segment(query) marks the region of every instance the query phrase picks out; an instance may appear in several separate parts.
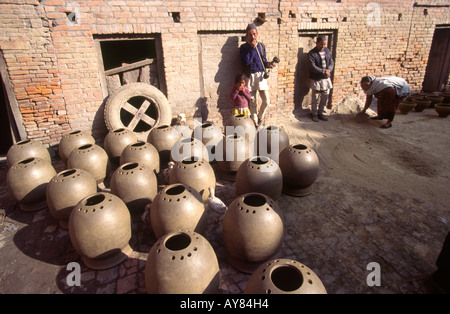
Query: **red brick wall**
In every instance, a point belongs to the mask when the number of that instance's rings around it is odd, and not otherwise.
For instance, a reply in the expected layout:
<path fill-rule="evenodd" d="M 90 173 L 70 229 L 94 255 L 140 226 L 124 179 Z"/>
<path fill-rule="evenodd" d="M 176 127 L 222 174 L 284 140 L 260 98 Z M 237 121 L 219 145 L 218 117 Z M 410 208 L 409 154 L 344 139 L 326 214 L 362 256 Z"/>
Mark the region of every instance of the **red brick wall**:
<path fill-rule="evenodd" d="M 71 129 L 90 129 L 100 141 L 106 132 L 103 115 L 103 98 L 98 53 L 93 35 L 134 34 L 161 34 L 167 95 L 174 115 L 182 112 L 191 117 L 195 114 L 199 99 L 205 96 L 210 115 L 208 119 L 220 123 L 222 118 L 215 95 L 209 97 L 205 92 L 219 82 L 205 82 L 202 70 L 205 66 L 217 68 L 219 64 L 201 64 L 200 34 L 216 34 L 221 38 L 242 34 L 247 24 L 253 21 L 260 12 L 266 14 L 267 22 L 259 27 L 260 40 L 266 44 L 269 59 L 279 55 L 281 61 L 269 80 L 272 106 L 269 110 L 269 116 L 290 115 L 294 106 L 294 88 L 298 49 L 298 31 L 303 30 L 334 30 L 337 34 L 336 61 L 334 80 L 333 103 L 337 104 L 347 96 L 362 96 L 358 81 L 365 75 L 397 75 L 408 79 L 413 90 L 420 90 L 425 72 L 435 24 L 450 24 L 448 0 L 420 1 L 406 0 L 402 1 L 380 0 L 372 7 L 369 0 L 343 0 L 339 2 L 333 0 L 301 1 L 274 0 L 256 1 L 252 0 L 182 1 L 127 1 L 3 0 L 0 4 L 0 48 L 3 52 L 14 94 L 19 108 L 28 137 L 38 139 L 49 145 L 57 145 L 62 134 Z M 224 82 L 233 79 L 235 73 L 231 71 L 216 79 Z M 71 14 L 77 14 L 77 24 L 70 25 L 66 17 Z M 171 12 L 180 12 L 180 24 L 173 21 Z M 368 16 L 374 16 L 380 9 L 379 20 L 368 22 Z"/>

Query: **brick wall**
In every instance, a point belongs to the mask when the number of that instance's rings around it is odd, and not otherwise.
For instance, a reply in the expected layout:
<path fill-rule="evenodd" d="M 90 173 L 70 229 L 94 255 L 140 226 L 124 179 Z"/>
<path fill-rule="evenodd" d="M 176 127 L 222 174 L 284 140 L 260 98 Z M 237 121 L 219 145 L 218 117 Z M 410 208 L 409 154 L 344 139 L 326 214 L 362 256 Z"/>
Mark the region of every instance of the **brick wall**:
<path fill-rule="evenodd" d="M 156 34 L 161 37 L 166 91 L 174 115 L 184 112 L 190 117 L 201 114 L 199 106 L 206 110 L 208 119 L 220 124 L 230 103 L 226 94 L 239 67 L 225 65 L 238 55 L 238 46 L 247 24 L 253 21 L 260 13 L 264 13 L 267 21 L 259 27 L 260 40 L 266 44 L 269 60 L 278 55 L 281 60 L 269 79 L 272 106 L 267 116 L 290 115 L 294 107 L 295 79 L 299 48 L 299 31 L 332 31 L 337 36 L 333 99 L 333 104 L 337 104 L 347 96 L 363 96 L 358 83 L 363 75 L 397 75 L 408 79 L 413 90 L 421 89 L 435 26 L 439 24 L 450 24 L 449 0 L 412 1 L 328 0 L 306 1 L 268 0 L 166 1 L 114 0 L 110 1 L 18 0 L 3 0 L 0 4 L 0 43 L 16 103 L 10 105 L 19 107 L 28 138 L 37 138 L 48 145 L 57 145 L 62 134 L 71 129 L 90 129 L 99 141 L 107 132 L 104 124 L 103 109 L 105 96 L 102 91 L 100 58 L 93 36 L 106 35 Z M 175 21 L 171 15 L 175 12 L 180 12 L 180 21 Z"/>

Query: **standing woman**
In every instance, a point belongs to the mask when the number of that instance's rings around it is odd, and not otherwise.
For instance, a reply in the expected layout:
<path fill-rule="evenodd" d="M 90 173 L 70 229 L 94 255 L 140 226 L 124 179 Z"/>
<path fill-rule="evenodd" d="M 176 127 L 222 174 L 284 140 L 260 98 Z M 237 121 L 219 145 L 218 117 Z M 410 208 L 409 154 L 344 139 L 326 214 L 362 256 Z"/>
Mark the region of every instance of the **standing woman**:
<path fill-rule="evenodd" d="M 361 114 L 365 113 L 372 103 L 373 96 L 377 97 L 377 111 L 378 115 L 371 119 L 378 120 L 387 119 L 387 122 L 380 127 L 383 128 L 390 128 L 394 119 L 396 111 L 402 99 L 410 94 L 410 89 L 408 83 L 403 79 L 395 76 L 379 78 L 372 76 L 364 76 L 361 81 L 361 86 L 367 96 L 366 97 L 366 102 L 364 108 L 360 113 Z"/>

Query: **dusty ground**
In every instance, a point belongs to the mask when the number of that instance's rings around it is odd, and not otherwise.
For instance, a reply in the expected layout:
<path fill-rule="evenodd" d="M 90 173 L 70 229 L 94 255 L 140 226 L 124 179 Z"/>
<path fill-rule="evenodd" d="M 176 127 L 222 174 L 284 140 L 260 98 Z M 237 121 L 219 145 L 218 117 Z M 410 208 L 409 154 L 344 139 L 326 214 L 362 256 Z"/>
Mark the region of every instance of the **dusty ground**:
<path fill-rule="evenodd" d="M 355 119 L 356 100 L 349 99 L 332 111 L 329 122 L 312 122 L 307 112 L 297 112 L 288 120 L 267 122 L 283 126 L 290 138 L 291 144 L 304 144 L 316 150 L 320 160 L 320 172 L 312 194 L 299 198 L 283 195 L 278 201 L 286 216 L 285 236 L 279 257 L 294 259 L 308 266 L 319 276 L 329 293 L 396 293 L 436 293 L 428 278 L 436 269 L 435 262 L 449 229 L 450 211 L 450 118 L 439 118 L 433 108 L 419 113 L 413 111 L 406 115 L 397 114 L 392 129 L 379 129 L 380 121 Z M 19 210 L 5 186 L 6 164 L 4 160 L 0 163 L 0 207 L 4 210 L 0 217 L 0 293 L 145 293 L 144 272 L 146 256 L 155 240 L 151 230 L 140 222 L 133 223 L 131 246 L 135 252 L 123 263 L 108 270 L 92 271 L 82 265 L 82 286 L 69 288 L 66 283 L 68 272 L 65 267 L 70 262 L 81 260 L 71 245 L 67 230 L 60 229 L 46 209 L 30 214 Z M 219 230 L 208 234 L 209 239 L 216 251 L 221 269 L 220 292 L 225 293 L 243 293 L 249 275 L 241 273 L 228 264 Z M 217 195 L 228 204 L 236 197 L 233 183 L 218 180 Z M 381 268 L 381 286 L 368 287 L 366 279 L 370 272 L 366 266 L 372 262 L 378 262 Z M 58 171 L 64 169 L 56 159 L 53 164 Z"/>

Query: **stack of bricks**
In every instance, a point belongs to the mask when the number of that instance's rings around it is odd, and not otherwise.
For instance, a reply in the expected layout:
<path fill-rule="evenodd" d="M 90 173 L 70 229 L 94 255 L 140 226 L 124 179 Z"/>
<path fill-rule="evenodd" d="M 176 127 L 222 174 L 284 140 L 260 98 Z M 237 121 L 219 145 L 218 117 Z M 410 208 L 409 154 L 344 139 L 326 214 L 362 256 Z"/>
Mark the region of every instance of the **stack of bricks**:
<path fill-rule="evenodd" d="M 408 80 L 413 90 L 421 91 L 435 26 L 450 24 L 449 0 L 405 0 L 401 1 L 381 0 L 327 0 L 307 1 L 271 0 L 163 1 L 95 0 L 91 1 L 57 0 L 3 0 L 0 4 L 0 48 L 3 54 L 9 82 L 16 102 L 8 105 L 18 107 L 28 138 L 35 138 L 50 146 L 57 144 L 63 134 L 72 129 L 92 130 L 95 138 L 100 141 L 107 132 L 104 121 L 103 106 L 106 96 L 101 81 L 103 66 L 95 40 L 98 36 L 137 35 L 160 36 L 166 93 L 174 116 L 184 112 L 189 118 L 199 115 L 199 107 L 207 107 L 207 119 L 219 124 L 227 117 L 231 102 L 227 95 L 239 68 L 224 66 L 221 48 L 238 58 L 238 47 L 242 42 L 246 26 L 262 14 L 267 21 L 258 26 L 261 41 L 266 45 L 268 59 L 278 56 L 281 61 L 272 72 L 269 81 L 272 106 L 268 110 L 268 118 L 289 116 L 295 107 L 294 98 L 295 80 L 299 49 L 299 32 L 306 30 L 313 32 L 332 31 L 336 36 L 333 104 L 337 104 L 347 96 L 362 97 L 359 81 L 363 75 L 398 75 Z"/>

